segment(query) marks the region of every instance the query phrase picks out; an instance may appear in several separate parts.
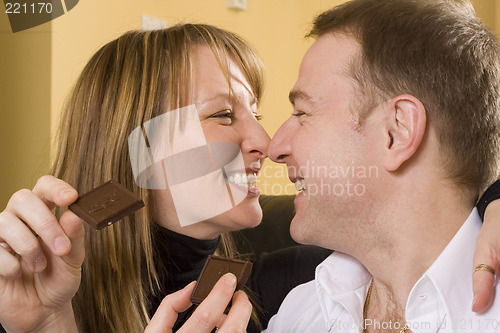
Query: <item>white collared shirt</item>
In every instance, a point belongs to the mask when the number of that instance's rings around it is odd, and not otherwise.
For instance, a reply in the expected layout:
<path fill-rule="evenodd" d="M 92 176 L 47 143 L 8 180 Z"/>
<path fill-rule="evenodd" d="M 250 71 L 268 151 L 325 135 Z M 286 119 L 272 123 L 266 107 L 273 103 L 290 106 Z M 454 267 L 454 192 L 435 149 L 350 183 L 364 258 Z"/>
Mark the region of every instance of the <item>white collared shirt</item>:
<path fill-rule="evenodd" d="M 412 288 L 406 306 L 406 321 L 413 333 L 455 332 L 460 333 L 500 332 L 500 300 L 497 299 L 489 310 L 481 314 L 472 313 L 472 276 L 475 241 L 481 227 L 481 221 L 475 208 L 466 221 L 437 259 Z M 323 332 L 348 333 L 360 333 L 363 327 L 363 307 L 372 277 L 366 269 L 354 258 L 342 253 L 335 252 L 317 267 L 315 280 L 294 288 L 285 299 L 278 312 L 271 320 L 265 332 L 270 333 L 284 332 L 288 333 Z M 370 325 L 378 331 L 403 329 L 396 323 L 384 323 L 369 320 L 364 323 Z M 500 293 L 500 288 L 497 284 L 496 295 Z"/>

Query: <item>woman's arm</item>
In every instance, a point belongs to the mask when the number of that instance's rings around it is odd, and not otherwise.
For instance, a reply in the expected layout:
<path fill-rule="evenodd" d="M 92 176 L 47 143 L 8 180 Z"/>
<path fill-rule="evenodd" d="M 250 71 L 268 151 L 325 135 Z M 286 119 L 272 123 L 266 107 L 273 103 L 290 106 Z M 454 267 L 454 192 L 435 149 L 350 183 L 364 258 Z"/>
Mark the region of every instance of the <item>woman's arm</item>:
<path fill-rule="evenodd" d="M 81 219 L 68 210 L 58 220 L 54 214 L 55 206 L 67 206 L 75 201 L 78 196 L 77 192 L 68 184 L 51 176 L 45 176 L 40 178 L 32 191 L 22 190 L 15 193 L 9 201 L 5 210 L 0 213 L 0 322 L 6 331 L 23 332 L 76 332 L 76 326 L 70 302 L 80 286 L 81 267 L 84 256 L 84 232 Z"/>
<path fill-rule="evenodd" d="M 500 271 L 500 199 L 500 183 L 499 179 L 487 189 L 478 202 L 477 206 L 479 214 L 484 221 L 483 226 L 478 236 L 476 243 L 473 265 L 476 267 L 481 264 L 487 265 L 494 269 L 497 274 L 493 274 L 486 270 L 482 270 L 476 271 L 473 275 L 473 288 L 474 294 L 473 311 L 479 313 L 485 311 L 493 301 L 494 294 L 493 289 L 496 283 L 496 276 Z"/>
<path fill-rule="evenodd" d="M 238 291 L 233 295 L 236 285 L 236 278 L 232 273 L 228 273 L 221 277 L 205 300 L 198 306 L 191 316 L 177 332 L 200 333 L 211 333 L 216 326 L 218 333 L 245 333 L 252 310 L 252 306 L 246 295 L 243 291 Z M 194 288 L 195 284 L 191 283 L 183 289 L 165 297 L 154 315 L 144 333 L 168 332 L 172 332 L 172 328 L 176 321 L 178 313 L 185 311 L 191 304 L 189 298 Z M 232 298 L 232 304 L 230 310 L 226 317 L 224 311 Z"/>

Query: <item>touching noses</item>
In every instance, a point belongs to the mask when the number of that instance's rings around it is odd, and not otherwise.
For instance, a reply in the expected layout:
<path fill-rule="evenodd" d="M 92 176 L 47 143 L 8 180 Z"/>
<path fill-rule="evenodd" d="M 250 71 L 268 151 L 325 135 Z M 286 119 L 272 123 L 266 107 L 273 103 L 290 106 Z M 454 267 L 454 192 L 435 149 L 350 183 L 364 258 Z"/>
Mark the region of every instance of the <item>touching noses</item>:
<path fill-rule="evenodd" d="M 270 137 L 259 122 L 256 120 L 251 122 L 248 126 L 245 126 L 244 133 L 242 133 L 245 137 L 242 144 L 241 148 L 243 153 L 248 153 L 254 156 L 259 159 L 263 159 L 267 157 L 269 143 L 270 141 Z"/>

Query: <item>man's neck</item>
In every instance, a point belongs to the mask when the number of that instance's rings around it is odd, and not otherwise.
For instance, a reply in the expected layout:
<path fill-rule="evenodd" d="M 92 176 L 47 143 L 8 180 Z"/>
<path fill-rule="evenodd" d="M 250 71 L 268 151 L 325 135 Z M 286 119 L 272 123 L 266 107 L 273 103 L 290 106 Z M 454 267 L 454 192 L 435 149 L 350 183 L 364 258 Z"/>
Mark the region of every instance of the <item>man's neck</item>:
<path fill-rule="evenodd" d="M 373 277 L 373 284 L 370 303 L 367 312 L 367 318 L 376 319 L 381 322 L 390 320 L 394 322 L 399 321 L 404 328 L 406 302 L 413 286 L 438 257 L 460 228 L 470 214 L 472 208 L 470 203 L 451 189 L 443 186 L 433 191 L 424 188 L 420 193 L 429 193 L 423 196 L 416 193 L 412 195 L 405 194 L 396 195 L 393 202 L 399 205 L 391 206 L 377 214 L 376 224 L 389 226 L 378 233 L 365 232 L 364 247 L 353 255 L 367 268 Z M 409 199 L 403 201 L 397 197 Z"/>
<path fill-rule="evenodd" d="M 385 290 L 373 291 L 374 282 L 373 281 L 367 296 L 363 316 L 366 320 L 364 333 L 379 332 L 383 330 L 389 332 L 393 332 L 394 331 L 399 332 L 406 326 L 405 313 L 405 309 L 394 302 L 389 294 Z"/>

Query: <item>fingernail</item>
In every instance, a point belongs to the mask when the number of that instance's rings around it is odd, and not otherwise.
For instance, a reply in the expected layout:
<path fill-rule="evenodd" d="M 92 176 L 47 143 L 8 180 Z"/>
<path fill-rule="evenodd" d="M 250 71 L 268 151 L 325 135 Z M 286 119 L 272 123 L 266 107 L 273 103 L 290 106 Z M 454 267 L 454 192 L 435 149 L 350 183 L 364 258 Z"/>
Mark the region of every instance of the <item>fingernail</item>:
<path fill-rule="evenodd" d="M 44 270 L 46 266 L 46 259 L 44 255 L 41 255 L 35 259 L 34 267 L 35 271 L 36 272 L 40 272 Z"/>
<path fill-rule="evenodd" d="M 63 190 L 62 193 L 63 195 L 67 197 L 69 196 L 73 196 L 75 192 L 73 189 L 67 188 Z"/>
<path fill-rule="evenodd" d="M 474 296 L 472 306 L 473 311 L 477 302 L 477 296 Z"/>
<path fill-rule="evenodd" d="M 227 273 L 224 278 L 225 283 L 228 285 L 232 286 L 236 285 L 236 276 L 231 273 Z"/>
<path fill-rule="evenodd" d="M 69 245 L 69 242 L 66 237 L 62 236 L 60 236 L 56 238 L 54 243 L 54 247 L 57 253 L 64 253 L 67 249 Z"/>

